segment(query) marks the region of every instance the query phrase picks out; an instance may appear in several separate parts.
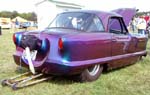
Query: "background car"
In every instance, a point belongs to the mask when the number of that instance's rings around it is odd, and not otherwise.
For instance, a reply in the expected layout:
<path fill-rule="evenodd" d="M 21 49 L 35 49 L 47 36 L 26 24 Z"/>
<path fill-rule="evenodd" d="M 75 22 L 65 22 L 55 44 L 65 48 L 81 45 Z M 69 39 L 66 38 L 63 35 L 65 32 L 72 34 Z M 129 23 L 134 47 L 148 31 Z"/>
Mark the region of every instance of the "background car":
<path fill-rule="evenodd" d="M 25 22 L 20 24 L 20 28 L 27 28 L 31 26 L 31 23 L 29 22 Z"/>

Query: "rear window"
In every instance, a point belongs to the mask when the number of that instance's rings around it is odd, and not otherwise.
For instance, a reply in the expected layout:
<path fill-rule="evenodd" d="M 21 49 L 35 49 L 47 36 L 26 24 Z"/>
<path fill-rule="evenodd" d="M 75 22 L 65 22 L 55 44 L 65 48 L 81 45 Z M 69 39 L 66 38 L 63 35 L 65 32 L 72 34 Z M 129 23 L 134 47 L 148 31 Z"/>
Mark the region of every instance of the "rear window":
<path fill-rule="evenodd" d="M 58 15 L 49 26 L 48 28 L 62 28 L 75 29 L 89 32 L 96 31 L 104 31 L 104 28 L 101 21 L 98 17 L 94 15 L 89 13 L 75 12 L 70 12 L 66 13 L 63 13 Z"/>

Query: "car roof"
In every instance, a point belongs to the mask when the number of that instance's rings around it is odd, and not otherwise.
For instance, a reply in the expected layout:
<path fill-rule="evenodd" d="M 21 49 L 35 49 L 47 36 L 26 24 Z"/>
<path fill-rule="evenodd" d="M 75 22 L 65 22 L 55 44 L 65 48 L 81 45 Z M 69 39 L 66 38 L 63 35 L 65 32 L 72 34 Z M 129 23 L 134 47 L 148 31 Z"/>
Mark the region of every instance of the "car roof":
<path fill-rule="evenodd" d="M 112 17 L 117 17 L 122 18 L 122 16 L 121 15 L 114 12 L 101 11 L 97 10 L 79 10 L 75 11 L 71 11 L 65 12 L 62 13 L 67 13 L 78 12 L 87 13 L 94 14 L 100 18 L 104 26 L 105 30 L 107 30 L 107 26 L 109 18 Z"/>
<path fill-rule="evenodd" d="M 75 11 L 70 11 L 64 12 L 62 13 L 74 12 L 78 12 L 89 13 L 98 15 L 103 16 L 103 15 L 108 16 L 113 16 L 122 17 L 122 16 L 114 12 L 103 11 L 95 10 L 77 10 Z"/>

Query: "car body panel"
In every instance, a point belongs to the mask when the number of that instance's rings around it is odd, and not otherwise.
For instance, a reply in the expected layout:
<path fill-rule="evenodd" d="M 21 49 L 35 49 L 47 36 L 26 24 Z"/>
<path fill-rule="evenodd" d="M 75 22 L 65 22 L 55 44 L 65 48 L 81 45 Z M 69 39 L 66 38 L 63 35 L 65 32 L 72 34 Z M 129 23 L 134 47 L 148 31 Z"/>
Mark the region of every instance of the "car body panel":
<path fill-rule="evenodd" d="M 107 65 L 107 69 L 111 69 L 124 66 L 135 63 L 141 56 L 146 56 L 147 53 L 146 50 L 147 39 L 146 36 L 129 34 L 125 24 L 123 20 L 123 17 L 119 14 L 111 12 L 91 11 L 74 11 L 72 12 L 67 12 L 63 13 L 58 16 L 71 13 L 85 13 L 92 14 L 93 19 L 96 18 L 101 19 L 96 21 L 101 22 L 103 23 L 101 28 L 105 27 L 103 31 L 87 31 L 71 28 L 56 27 L 48 28 L 42 31 L 18 32 L 18 34 L 23 35 L 32 35 L 34 36 L 43 42 L 43 40 L 47 39 L 50 43 L 49 48 L 46 53 L 38 53 L 37 58 L 33 63 L 34 66 L 37 71 L 42 72 L 48 74 L 61 75 L 68 74 L 72 75 L 73 74 L 78 74 L 90 66 L 97 64 Z M 20 58 L 22 57 L 24 49 L 20 45 L 16 45 L 16 51 L 13 56 L 15 61 L 18 66 L 20 63 Z M 23 65 L 23 66 L 28 67 L 28 63 L 24 62 L 26 61 L 21 60 Z M 45 58 L 47 59 L 45 61 L 41 63 L 37 61 L 42 59 Z M 69 16 L 68 20 L 72 20 L 74 18 Z M 59 43 L 61 39 L 61 49 Z M 111 29 L 117 29 L 115 30 L 111 31 L 113 30 Z"/>

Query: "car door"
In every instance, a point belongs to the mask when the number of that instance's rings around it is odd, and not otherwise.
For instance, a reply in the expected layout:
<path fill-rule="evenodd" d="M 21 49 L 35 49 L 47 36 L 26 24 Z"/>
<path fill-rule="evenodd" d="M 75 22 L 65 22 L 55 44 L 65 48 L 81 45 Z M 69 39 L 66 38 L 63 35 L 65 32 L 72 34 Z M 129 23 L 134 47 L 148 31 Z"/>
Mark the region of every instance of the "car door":
<path fill-rule="evenodd" d="M 128 51 L 131 39 L 131 35 L 130 37 L 127 33 L 127 31 L 123 25 L 122 22 L 121 18 L 117 17 L 111 17 L 109 20 L 109 32 L 111 33 L 112 37 L 112 50 L 111 52 L 112 56 L 120 55 L 122 54 L 126 54 Z"/>
<path fill-rule="evenodd" d="M 129 47 L 131 47 L 130 45 L 132 37 L 129 35 L 124 23 L 123 24 L 123 19 L 120 17 L 111 17 L 109 20 L 108 26 L 109 32 L 110 32 L 112 36 L 110 37 L 112 37 L 111 50 L 112 61 L 110 62 L 109 67 L 113 68 L 120 67 L 125 64 L 128 63 L 130 63 L 126 61 L 129 61 L 125 59 L 124 61 L 124 58 L 122 56 L 129 53 Z"/>

